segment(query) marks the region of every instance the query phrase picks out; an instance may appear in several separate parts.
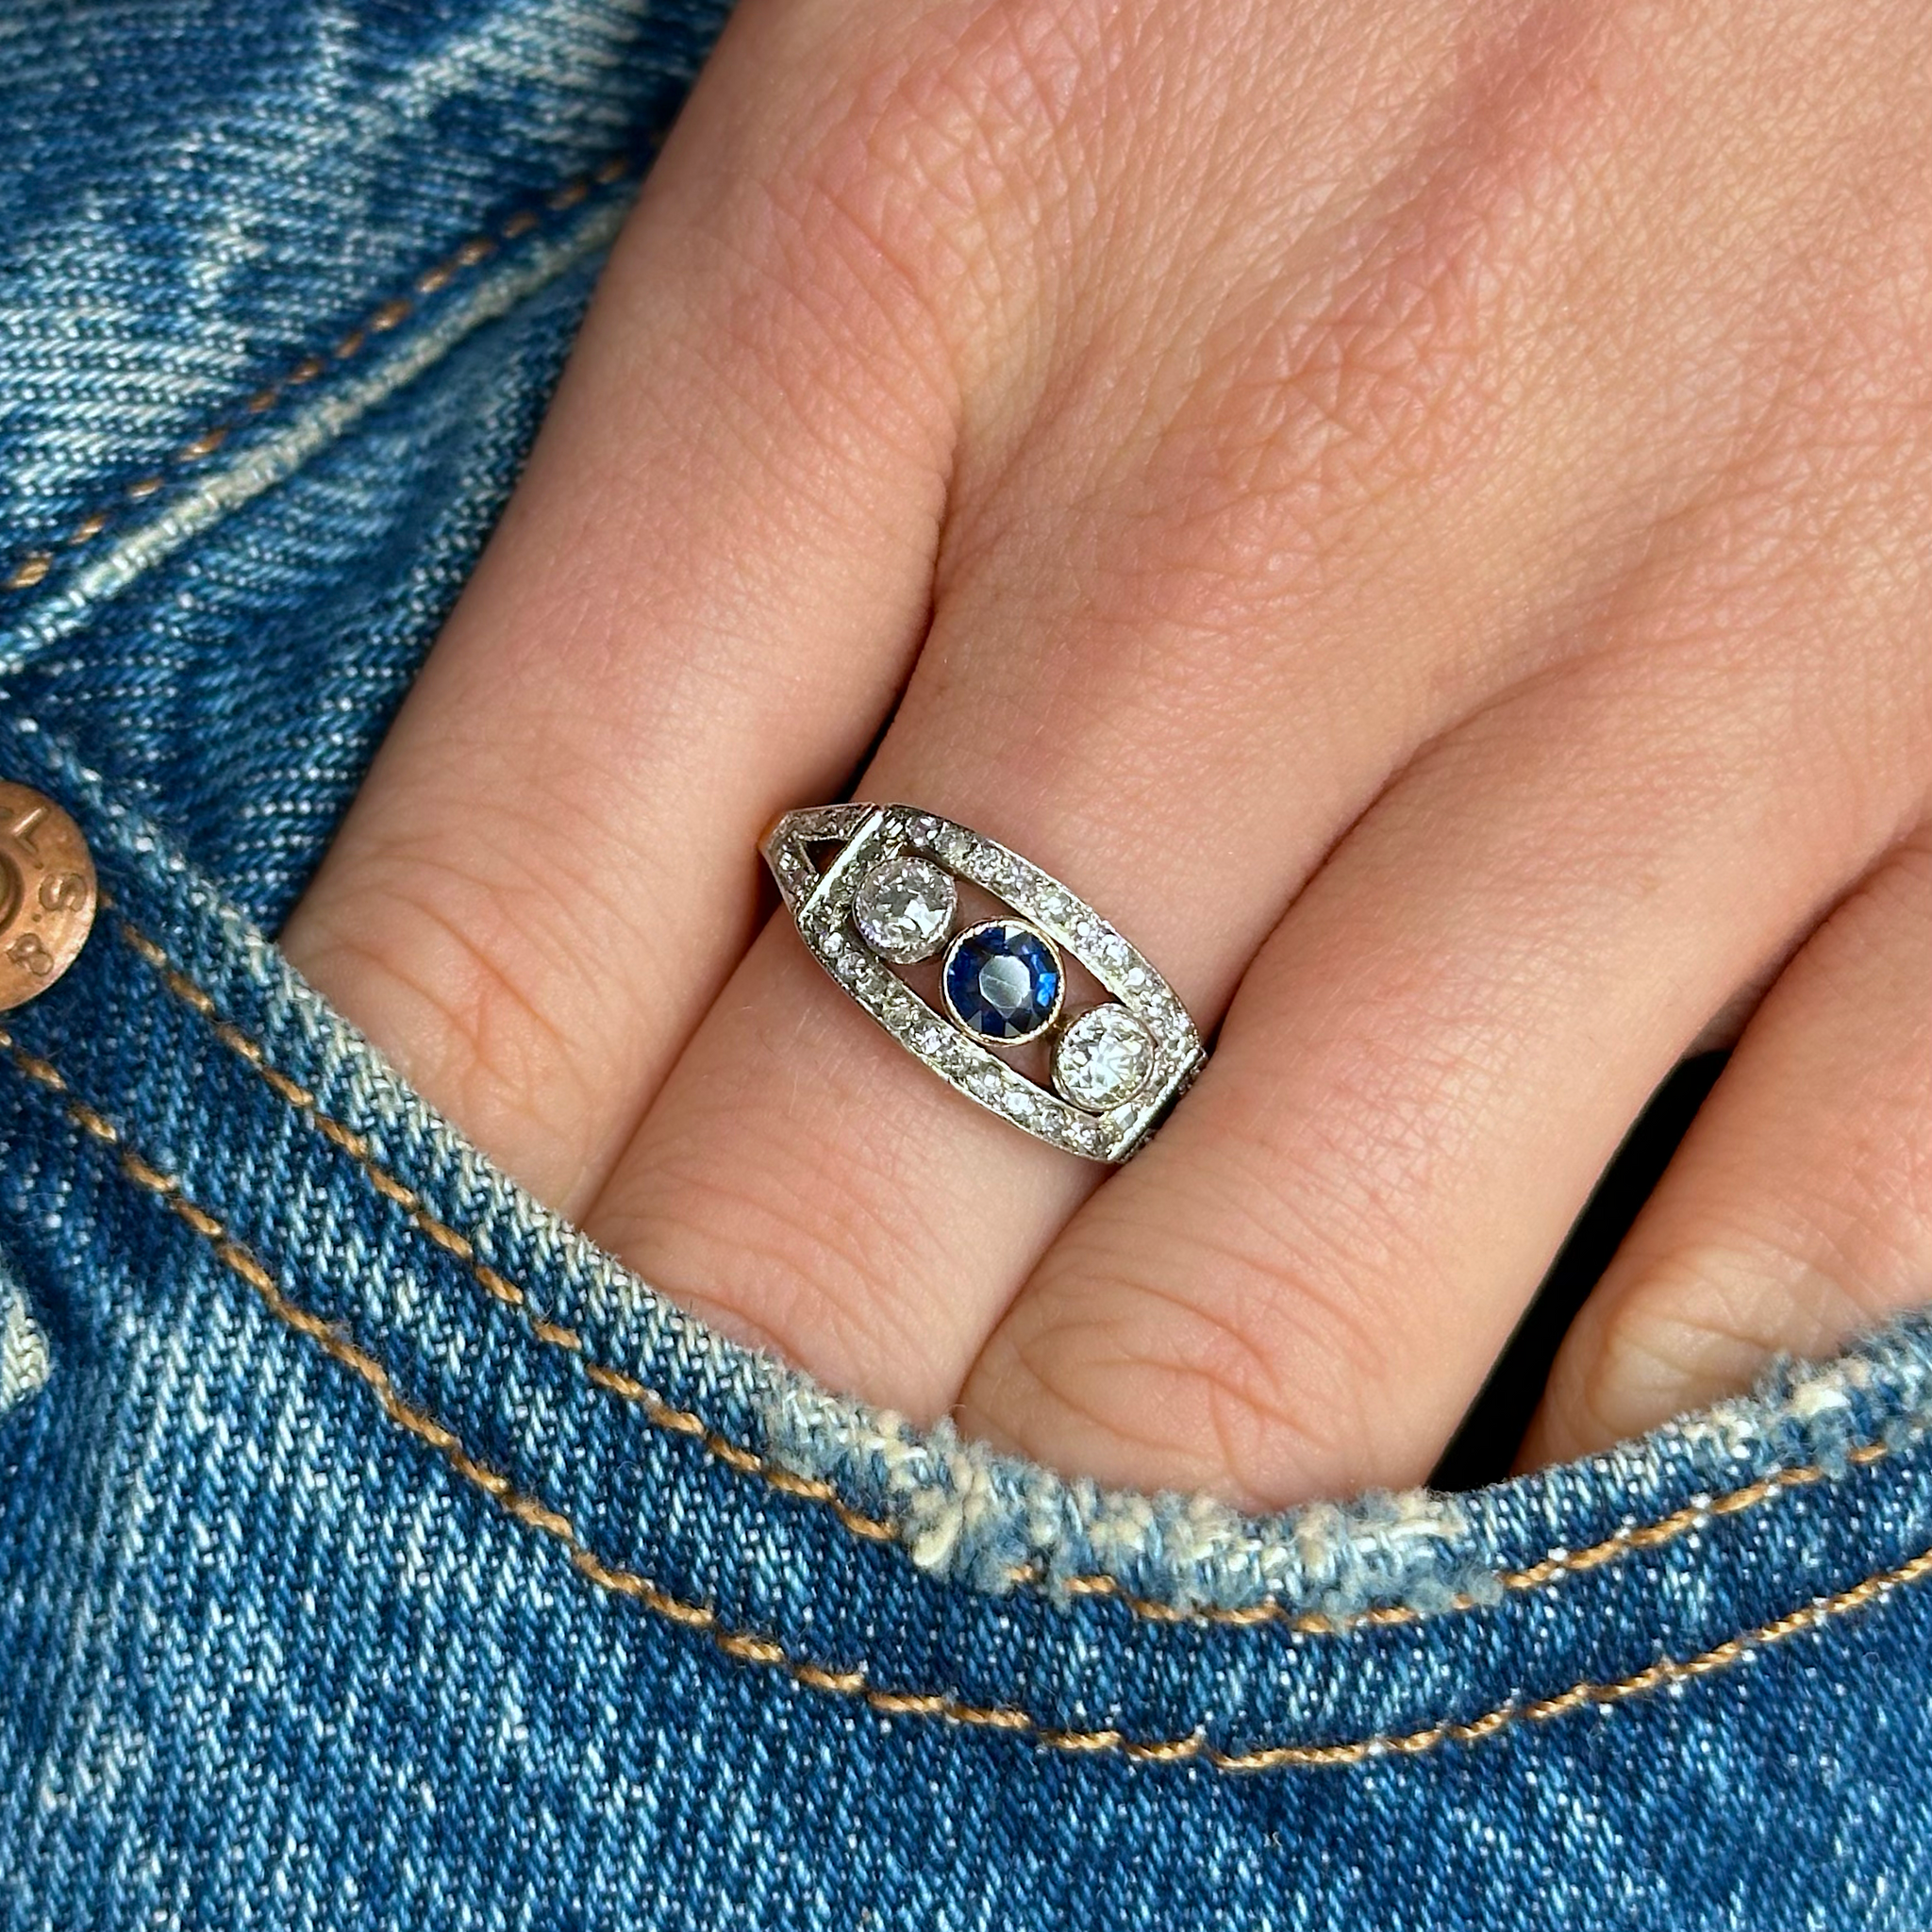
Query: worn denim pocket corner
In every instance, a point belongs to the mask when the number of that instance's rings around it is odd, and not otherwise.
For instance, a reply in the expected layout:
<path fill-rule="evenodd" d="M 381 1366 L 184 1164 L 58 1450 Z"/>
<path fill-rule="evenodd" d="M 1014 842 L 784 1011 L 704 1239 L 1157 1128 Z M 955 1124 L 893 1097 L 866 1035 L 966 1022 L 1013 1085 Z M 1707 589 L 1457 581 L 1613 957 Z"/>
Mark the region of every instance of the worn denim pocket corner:
<path fill-rule="evenodd" d="M 52 1367 L 51 1347 L 27 1296 L 27 1292 L 4 1247 L 0 1247 L 0 1422 L 24 1405 L 48 1382 Z"/>

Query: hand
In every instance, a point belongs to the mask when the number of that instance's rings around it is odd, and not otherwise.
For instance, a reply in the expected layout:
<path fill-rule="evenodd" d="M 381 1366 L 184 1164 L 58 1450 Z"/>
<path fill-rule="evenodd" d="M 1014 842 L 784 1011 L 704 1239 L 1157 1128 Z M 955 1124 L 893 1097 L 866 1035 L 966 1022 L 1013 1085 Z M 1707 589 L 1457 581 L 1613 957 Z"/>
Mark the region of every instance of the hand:
<path fill-rule="evenodd" d="M 1574 1454 L 1743 1383 L 1770 1350 L 1817 1351 L 1932 1287 L 1932 90 L 1909 0 L 1571 5 L 1567 0 L 745 0 L 645 187 L 520 490 L 285 939 L 295 960 L 496 1158 L 672 1297 L 831 1383 L 1112 1482 L 1201 1487 L 1261 1506 L 1425 1474 L 1642 1101 L 1690 1048 L 1743 1030 L 1732 1064 L 1560 1356 L 1528 1453 Z M 844 999 L 760 896 L 754 841 L 781 809 L 845 795 L 919 802 L 1000 838 L 1063 877 L 1148 952 L 1219 1045 L 1208 1070 L 1144 1156 L 1108 1178 L 955 1096 Z"/>

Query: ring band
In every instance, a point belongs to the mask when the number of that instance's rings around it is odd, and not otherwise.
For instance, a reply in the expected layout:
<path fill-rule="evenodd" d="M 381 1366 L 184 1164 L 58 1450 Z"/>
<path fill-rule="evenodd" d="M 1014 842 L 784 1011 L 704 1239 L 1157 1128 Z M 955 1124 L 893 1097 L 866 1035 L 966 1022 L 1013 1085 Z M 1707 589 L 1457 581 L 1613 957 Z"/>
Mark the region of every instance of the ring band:
<path fill-rule="evenodd" d="M 1195 1024 L 1164 979 L 1138 950 L 1063 884 L 996 841 L 918 807 L 855 803 L 793 810 L 774 824 L 759 846 L 806 945 L 838 985 L 916 1058 L 962 1093 L 1043 1141 L 1094 1160 L 1122 1163 L 1141 1148 L 1204 1065 L 1207 1055 Z M 1030 1078 L 1002 1054 L 1037 1041 L 1047 1044 L 1051 1081 Z M 1008 909 L 960 926 L 958 890 L 963 881 Z M 1066 959 L 1076 961 L 1108 997 L 1071 1008 Z M 920 996 L 899 969 L 940 958 L 938 1004 Z M 822 867 L 813 848 L 838 847 Z"/>

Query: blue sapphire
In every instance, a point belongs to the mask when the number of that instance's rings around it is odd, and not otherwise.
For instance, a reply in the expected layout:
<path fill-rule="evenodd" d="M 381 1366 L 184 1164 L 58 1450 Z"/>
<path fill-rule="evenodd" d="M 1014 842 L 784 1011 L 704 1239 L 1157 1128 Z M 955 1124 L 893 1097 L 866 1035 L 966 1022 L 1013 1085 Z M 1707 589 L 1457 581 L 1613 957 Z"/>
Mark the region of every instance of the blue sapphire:
<path fill-rule="evenodd" d="M 1064 969 L 1051 941 L 1030 925 L 1015 920 L 996 920 L 975 925 L 958 935 L 946 954 L 942 975 L 943 997 L 952 1015 L 967 1032 L 991 1044 L 1015 1044 L 1037 1037 L 1054 1023 L 1060 1007 Z"/>

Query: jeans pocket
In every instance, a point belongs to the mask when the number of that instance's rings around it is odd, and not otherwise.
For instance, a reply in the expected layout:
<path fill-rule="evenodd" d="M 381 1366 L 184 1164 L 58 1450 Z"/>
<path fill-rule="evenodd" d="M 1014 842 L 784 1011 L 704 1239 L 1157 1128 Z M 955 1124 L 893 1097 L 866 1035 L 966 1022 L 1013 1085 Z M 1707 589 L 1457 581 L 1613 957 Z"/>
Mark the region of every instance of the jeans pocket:
<path fill-rule="evenodd" d="M 441 1907 L 398 1921 L 384 1860 L 524 1923 L 794 1924 L 811 1899 L 829 1924 L 1057 1924 L 1914 1925 L 1932 1909 L 1932 1328 L 1917 1319 L 1605 1456 L 1467 1495 L 1370 1496 L 1255 1520 L 1202 1497 L 1118 1495 L 851 1403 L 704 1329 L 494 1172 L 291 973 L 269 940 L 44 732 L 9 716 L 0 757 L 83 820 L 111 903 L 66 982 L 8 1021 L 0 1077 L 0 1176 L 27 1266 L 59 1246 L 76 1340 L 0 1534 L 0 1650 L 93 1632 L 67 1676 L 60 1724 L 0 1724 L 0 1790 L 93 1775 L 108 1736 L 117 1777 L 179 1780 L 195 1832 L 274 1845 L 305 1885 L 347 1870 L 360 1903 L 332 1923 L 466 1923 Z M 158 1850 L 144 1784 L 36 1840 L 37 1885 Z M 244 1859 L 197 1875 L 192 1896 L 213 1924 L 255 1869 Z M 284 1789 L 301 1793 L 299 1833 L 273 1809 Z M 0 1819 L 0 1866 L 27 1842 Z"/>

